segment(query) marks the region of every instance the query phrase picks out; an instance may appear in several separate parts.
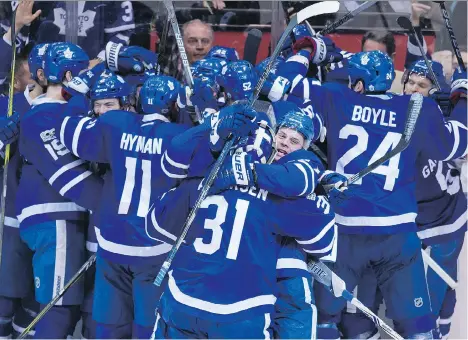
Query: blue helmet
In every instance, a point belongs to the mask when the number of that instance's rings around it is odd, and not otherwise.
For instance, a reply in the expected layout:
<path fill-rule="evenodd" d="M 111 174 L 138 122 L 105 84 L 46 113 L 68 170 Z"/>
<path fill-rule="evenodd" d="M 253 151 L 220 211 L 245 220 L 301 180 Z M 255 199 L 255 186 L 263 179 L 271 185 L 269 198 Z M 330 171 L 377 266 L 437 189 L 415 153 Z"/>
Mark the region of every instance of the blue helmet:
<path fill-rule="evenodd" d="M 389 90 L 395 77 L 394 64 L 388 55 L 380 51 L 359 52 L 353 55 L 349 60 L 348 70 L 352 85 L 361 79 L 364 83 L 365 89 L 368 92 L 383 92 Z"/>
<path fill-rule="evenodd" d="M 90 93 L 90 99 L 93 101 L 97 100 L 104 99 L 116 98 L 120 100 L 121 105 L 128 105 L 130 102 L 130 96 L 132 92 L 130 85 L 126 83 L 122 77 L 111 72 L 107 72 L 102 74 L 91 90 Z"/>
<path fill-rule="evenodd" d="M 181 85 L 175 78 L 168 76 L 152 76 L 146 80 L 141 89 L 138 102 L 138 112 L 142 114 L 150 114 L 157 113 L 165 115 L 169 115 L 171 110 L 177 99 L 181 86 Z"/>
<path fill-rule="evenodd" d="M 224 88 L 224 90 L 230 99 L 235 101 L 250 98 L 258 81 L 258 77 L 252 64 L 247 61 L 237 61 L 230 63 L 223 68 L 220 74 L 216 76 L 216 80 L 220 86 Z"/>
<path fill-rule="evenodd" d="M 228 63 L 224 60 L 221 60 L 217 58 L 206 58 L 198 61 L 193 64 L 193 76 L 201 78 L 208 77 L 214 79 L 216 75 L 220 74 L 223 68 Z"/>
<path fill-rule="evenodd" d="M 295 41 L 299 40 L 301 38 L 306 36 L 311 37 L 311 33 L 315 33 L 314 32 L 310 32 L 306 24 L 299 24 L 293 28 L 292 34 L 288 36 L 283 44 L 282 48 L 280 53 L 283 57 L 288 58 L 294 55 L 293 46 Z M 291 35 L 295 36 L 294 37 L 294 40 L 292 39 Z"/>
<path fill-rule="evenodd" d="M 417 74 L 424 77 L 428 79 L 435 85 L 435 83 L 432 78 L 432 76 L 424 60 L 420 59 L 413 63 L 405 72 L 402 78 L 403 84 L 407 83 L 411 74 Z M 429 63 L 432 68 L 437 80 L 440 85 L 442 90 L 448 90 L 449 86 L 446 81 L 445 78 L 442 64 L 436 61 L 429 61 Z"/>
<path fill-rule="evenodd" d="M 256 112 L 256 121 L 259 125 L 254 134 L 250 136 L 242 138 L 235 147 L 236 151 L 241 150 L 249 154 L 254 162 L 258 162 L 264 164 L 268 164 L 272 162 L 275 157 L 277 151 L 276 146 L 276 142 L 274 130 L 272 128 L 267 114 L 262 112 Z"/>
<path fill-rule="evenodd" d="M 135 88 L 139 86 L 142 86 L 146 80 L 152 76 L 155 76 L 159 74 L 156 71 L 152 69 L 153 70 L 146 70 L 145 72 L 141 73 L 133 73 L 123 76 L 124 80 L 133 88 Z"/>
<path fill-rule="evenodd" d="M 215 45 L 210 50 L 207 54 L 205 58 L 216 58 L 224 60 L 227 62 L 239 61 L 239 56 L 236 50 L 233 48 L 226 47 Z"/>
<path fill-rule="evenodd" d="M 52 83 L 61 84 L 66 72 L 68 71 L 72 72 L 72 76 L 77 76 L 79 72 L 87 68 L 89 64 L 89 58 L 82 48 L 74 44 L 65 42 L 51 44 L 48 48 L 43 61 L 43 67 L 46 79 Z"/>
<path fill-rule="evenodd" d="M 38 70 L 43 68 L 43 63 L 44 55 L 45 55 L 50 44 L 46 43 L 42 43 L 34 46 L 34 47 L 29 54 L 28 59 L 28 64 L 32 80 L 38 81 L 37 74 Z"/>
<path fill-rule="evenodd" d="M 279 98 L 270 98 L 270 95 L 272 95 L 271 90 L 275 82 L 278 78 L 277 74 L 279 69 L 286 61 L 282 56 L 277 57 L 272 66 L 267 78 L 262 86 L 261 93 L 267 96 L 269 96 L 270 100 L 275 101 L 279 100 Z M 255 65 L 255 70 L 259 79 L 262 76 L 271 58 L 268 57 L 265 59 L 256 66 Z M 283 78 L 284 86 L 287 86 L 288 79 Z"/>
<path fill-rule="evenodd" d="M 271 103 L 277 120 L 277 131 L 282 127 L 289 128 L 295 130 L 303 135 L 305 141 L 304 148 L 306 149 L 309 147 L 315 136 L 314 128 L 314 124 L 312 119 L 305 111 L 300 108 L 294 103 L 286 101 L 279 101 L 277 102 Z"/>

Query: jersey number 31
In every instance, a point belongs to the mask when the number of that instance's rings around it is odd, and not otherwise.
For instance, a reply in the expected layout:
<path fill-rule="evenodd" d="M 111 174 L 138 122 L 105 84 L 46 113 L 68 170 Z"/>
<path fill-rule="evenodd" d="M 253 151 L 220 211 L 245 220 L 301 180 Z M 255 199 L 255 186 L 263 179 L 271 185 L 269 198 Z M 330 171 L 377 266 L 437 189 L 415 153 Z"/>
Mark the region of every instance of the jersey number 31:
<path fill-rule="evenodd" d="M 200 208 L 207 208 L 211 205 L 217 206 L 215 218 L 211 219 L 205 219 L 204 228 L 212 231 L 212 238 L 209 243 L 205 243 L 202 238 L 197 238 L 194 243 L 194 246 L 197 252 L 205 254 L 211 255 L 220 249 L 223 235 L 223 229 L 220 227 L 225 223 L 228 210 L 228 203 L 223 196 L 215 195 L 207 198 L 201 203 Z M 236 211 L 232 227 L 232 231 L 227 251 L 226 258 L 233 260 L 237 259 L 238 252 L 249 205 L 249 201 L 241 199 L 237 199 L 235 207 Z"/>

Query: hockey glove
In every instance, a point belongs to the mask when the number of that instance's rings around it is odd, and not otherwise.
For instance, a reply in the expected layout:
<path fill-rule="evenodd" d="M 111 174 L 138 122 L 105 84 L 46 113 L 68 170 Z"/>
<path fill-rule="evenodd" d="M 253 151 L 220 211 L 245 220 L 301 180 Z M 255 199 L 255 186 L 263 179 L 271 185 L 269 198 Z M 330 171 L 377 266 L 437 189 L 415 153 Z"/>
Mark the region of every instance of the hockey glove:
<path fill-rule="evenodd" d="M 343 184 L 346 184 L 347 178 L 343 175 L 336 172 L 326 170 L 319 179 L 320 185 L 327 186 L 332 185 L 332 187 L 327 193 L 329 198 L 332 205 L 339 206 L 343 204 L 347 200 L 352 197 L 348 187 Z"/>
<path fill-rule="evenodd" d="M 468 89 L 468 85 L 467 72 L 462 70 L 459 66 L 454 72 L 452 76 L 451 90 L 450 99 L 453 105 L 457 105 L 456 104 L 461 96 L 466 98 Z"/>
<path fill-rule="evenodd" d="M 71 96 L 76 96 L 74 95 L 80 94 L 84 95 L 88 93 L 105 70 L 107 66 L 103 62 L 98 64 L 91 69 L 71 79 L 67 86 L 64 90 Z"/>
<path fill-rule="evenodd" d="M 312 105 L 310 100 L 306 100 L 301 103 L 298 103 L 299 107 L 310 117 L 311 117 L 313 121 L 314 131 L 314 136 L 311 142 L 312 144 L 318 140 L 322 143 L 325 141 L 327 130 L 323 122 L 323 118 L 319 113 L 315 112 Z M 310 80 L 307 77 L 305 80 L 306 81 Z"/>
<path fill-rule="evenodd" d="M 207 120 L 211 126 L 210 141 L 210 147 L 213 152 L 219 152 L 223 147 L 225 142 L 232 132 L 234 138 L 246 136 L 254 132 L 259 127 L 253 121 L 256 116 L 256 112 L 252 109 L 247 109 L 244 104 L 234 104 L 222 109 L 218 112 L 213 113 Z"/>
<path fill-rule="evenodd" d="M 250 156 L 239 147 L 231 157 L 228 157 L 220 169 L 210 191 L 210 194 L 216 194 L 228 189 L 234 185 L 245 187 L 255 186 L 254 164 Z"/>
<path fill-rule="evenodd" d="M 304 36 L 295 42 L 293 46 L 294 53 L 298 53 L 298 51 L 305 48 L 309 48 L 312 50 L 310 56 L 310 61 L 315 64 L 320 65 L 324 65 L 341 61 L 343 57 L 339 49 L 335 45 L 331 39 L 327 37 L 316 37 Z"/>
<path fill-rule="evenodd" d="M 291 57 L 295 52 L 293 51 L 293 47 L 294 43 L 301 39 L 305 37 L 312 37 L 311 33 L 305 24 L 299 24 L 293 28 L 293 37 L 292 39 L 290 34 L 288 36 L 283 44 L 283 46 L 281 50 L 281 55 L 287 58 Z"/>
<path fill-rule="evenodd" d="M 0 129 L 0 149 L 2 152 L 5 145 L 10 144 L 14 142 L 18 139 L 19 135 L 19 129 L 20 117 L 17 112 L 13 112 L 12 116 L 2 119 Z"/>
<path fill-rule="evenodd" d="M 158 65 L 157 62 L 158 58 L 157 54 L 144 48 L 137 46 L 133 46 L 127 47 L 121 44 L 110 41 L 106 46 L 106 59 L 108 68 L 112 71 L 124 75 L 132 73 L 141 73 L 146 70 L 157 69 Z"/>
<path fill-rule="evenodd" d="M 450 92 L 446 91 L 437 91 L 437 89 L 434 89 L 429 92 L 429 96 L 438 103 L 438 104 L 444 115 L 445 116 L 449 116 L 450 114 L 450 109 L 451 105 L 450 98 Z"/>

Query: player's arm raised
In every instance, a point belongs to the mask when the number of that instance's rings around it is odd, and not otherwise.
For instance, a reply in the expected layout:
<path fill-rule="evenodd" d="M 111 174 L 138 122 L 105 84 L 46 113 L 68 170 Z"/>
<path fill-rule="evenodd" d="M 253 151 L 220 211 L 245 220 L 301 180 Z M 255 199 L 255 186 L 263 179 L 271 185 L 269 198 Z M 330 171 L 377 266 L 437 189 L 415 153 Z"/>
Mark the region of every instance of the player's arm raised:
<path fill-rule="evenodd" d="M 88 93 L 104 70 L 105 70 L 105 64 L 101 63 L 81 75 L 73 78 L 70 82 L 66 90 L 69 94 L 73 96 L 69 102 L 65 115 L 62 121 L 57 122 L 57 129 L 60 133 L 59 136 L 60 142 L 64 145 L 76 156 L 89 161 L 102 162 L 107 162 L 106 151 L 104 140 L 105 130 L 106 132 L 104 119 L 96 119 L 86 116 L 87 112 L 87 108 L 84 104 L 84 95 Z"/>
<path fill-rule="evenodd" d="M 424 99 L 422 120 L 420 129 L 424 129 L 424 132 L 418 130 L 418 124 L 415 132 L 425 134 L 416 139 L 420 143 L 420 148 L 423 148 L 429 157 L 438 160 L 449 160 L 465 156 L 468 152 L 467 127 L 467 101 L 466 97 L 468 86 L 467 73 L 458 69 L 455 72 L 452 81 L 451 99 L 455 106 L 451 114 L 450 118 L 445 121 L 441 112 L 436 103 L 429 99 Z"/>

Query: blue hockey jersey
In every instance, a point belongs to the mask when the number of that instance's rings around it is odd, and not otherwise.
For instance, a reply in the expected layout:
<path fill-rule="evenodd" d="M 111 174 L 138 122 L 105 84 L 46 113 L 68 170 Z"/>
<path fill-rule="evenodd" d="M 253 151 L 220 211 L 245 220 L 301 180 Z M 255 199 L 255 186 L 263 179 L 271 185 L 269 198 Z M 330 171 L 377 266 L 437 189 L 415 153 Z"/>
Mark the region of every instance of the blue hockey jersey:
<path fill-rule="evenodd" d="M 104 178 L 104 185 L 99 208 L 96 213 L 96 235 L 99 245 L 99 253 L 113 262 L 130 264 L 145 261 L 154 261 L 154 256 L 167 253 L 171 247 L 168 243 L 149 237 L 145 229 L 145 219 L 152 201 L 176 184 L 175 180 L 165 175 L 161 165 L 162 157 L 173 136 L 185 131 L 185 126 L 171 123 L 161 114 L 140 115 L 131 111 L 108 111 L 95 120 L 88 117 L 67 116 L 60 125 L 60 141 L 75 155 L 83 160 L 110 164 Z"/>
<path fill-rule="evenodd" d="M 82 47 L 92 59 L 99 55 L 104 60 L 104 53 L 106 42 L 113 41 L 127 45 L 135 28 L 133 7 L 131 1 L 78 1 L 77 16 L 77 32 L 71 32 L 78 36 L 77 44 Z M 37 33 L 36 41 L 39 43 L 67 41 L 67 24 L 71 20 L 67 20 L 67 2 L 63 1 L 58 1 L 49 3 L 39 3 L 40 8 L 47 6 L 48 16 L 42 21 L 37 29 Z"/>
<path fill-rule="evenodd" d="M 7 190 L 5 204 L 5 225 L 11 227 L 19 228 L 19 222 L 16 216 L 15 201 L 17 194 L 22 164 L 22 158 L 18 150 L 18 143 L 16 142 L 10 144 L 10 159 L 8 165 Z M 14 95 L 13 102 L 13 109 L 20 114 L 21 118 L 30 108 L 31 99 L 29 96 L 29 91 L 27 88 L 24 93 L 18 93 Z M 7 112 L 8 106 L 8 97 L 0 97 L 0 112 Z M 4 156 L 6 145 L 2 145 L 0 152 Z M 8 120 L 8 118 L 4 116 L 3 120 Z"/>
<path fill-rule="evenodd" d="M 422 151 L 431 159 L 446 160 L 463 156 L 467 152 L 466 100 L 460 100 L 458 105 L 465 108 L 465 112 L 459 111 L 446 122 L 436 103 L 431 98 L 425 98 L 410 145 L 406 150 L 389 160 L 351 187 L 355 195 L 341 206 L 336 208 L 336 221 L 342 232 L 357 233 L 388 233 L 416 231 L 416 223 L 417 207 L 415 193 L 415 161 Z M 376 95 L 365 95 L 359 94 L 338 84 L 326 84 L 321 86 L 314 86 L 311 90 L 311 99 L 314 111 L 322 113 L 327 128 L 328 156 L 330 169 L 348 176 L 356 173 L 365 168 L 397 145 L 402 135 L 406 119 L 406 113 L 410 96 Z"/>
<path fill-rule="evenodd" d="M 454 238 L 459 238 L 461 234 L 465 233 L 467 229 L 467 199 L 461 188 L 460 172 L 452 162 L 435 161 L 422 155 L 417 161 L 416 196 L 418 203 L 418 214 L 416 220 L 418 227 L 418 235 L 425 245 L 429 245 L 447 242 Z"/>
<path fill-rule="evenodd" d="M 323 165 L 314 153 L 301 149 L 282 157 L 279 161 L 274 164 L 256 164 L 257 183 L 260 188 L 268 191 L 285 198 L 292 197 L 305 197 L 314 192 L 318 179 L 323 171 Z M 215 160 L 210 150 L 208 141 L 210 128 L 209 130 L 202 126 L 198 126 L 188 130 L 182 134 L 174 138 L 163 157 L 163 165 L 167 171 L 167 175 L 176 178 L 182 179 L 188 177 L 203 176 L 207 173 L 207 169 L 212 165 Z"/>
<path fill-rule="evenodd" d="M 273 312 L 275 302 L 277 249 L 275 245 L 276 234 L 290 236 L 307 245 L 323 231 L 323 209 L 317 209 L 316 202 L 306 199 L 286 200 L 273 195 L 262 189 L 251 187 L 226 190 L 220 195 L 209 196 L 203 201 L 192 225 L 189 234 L 174 260 L 169 276 L 168 288 L 164 294 L 177 301 L 181 311 L 208 320 L 227 322 L 249 318 L 255 315 Z M 198 196 L 203 183 L 195 179 L 185 181 L 178 187 L 166 193 L 151 213 L 155 234 L 172 240 L 179 234 L 184 221 Z M 313 223 L 318 218 L 320 223 Z"/>
<path fill-rule="evenodd" d="M 60 132 L 55 126 L 62 117 L 67 107 L 67 102 L 63 101 L 53 100 L 43 95 L 33 100 L 31 109 L 25 115 L 21 122 L 19 149 L 25 160 L 16 199 L 16 212 L 22 228 L 48 221 L 61 220 L 80 220 L 87 217 L 87 209 L 93 210 L 97 208 L 102 187 L 102 180 L 90 172 L 84 160 L 78 159 L 59 141 Z"/>
<path fill-rule="evenodd" d="M 306 261 L 307 255 L 312 256 L 316 259 L 321 258 L 322 260 L 335 261 L 336 256 L 338 236 L 333 211 L 326 197 L 313 194 L 306 197 L 315 203 L 317 211 L 322 211 L 322 215 L 316 215 L 309 223 L 321 231 L 310 240 L 302 241 L 298 241 L 293 238 L 285 236 L 277 235 L 276 240 L 279 250 L 276 268 L 277 270 L 277 277 L 293 277 L 298 276 L 309 277 L 310 275 L 307 269 L 307 263 Z"/>

